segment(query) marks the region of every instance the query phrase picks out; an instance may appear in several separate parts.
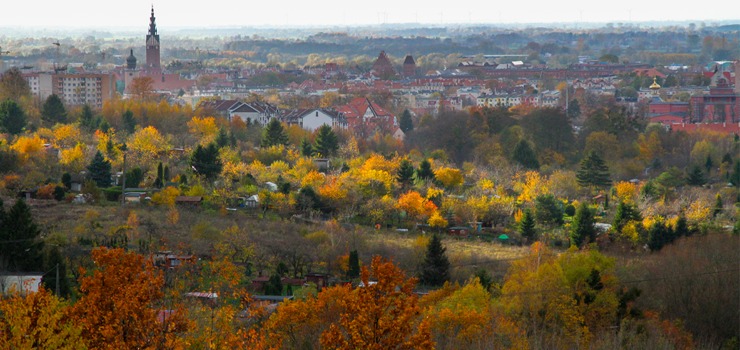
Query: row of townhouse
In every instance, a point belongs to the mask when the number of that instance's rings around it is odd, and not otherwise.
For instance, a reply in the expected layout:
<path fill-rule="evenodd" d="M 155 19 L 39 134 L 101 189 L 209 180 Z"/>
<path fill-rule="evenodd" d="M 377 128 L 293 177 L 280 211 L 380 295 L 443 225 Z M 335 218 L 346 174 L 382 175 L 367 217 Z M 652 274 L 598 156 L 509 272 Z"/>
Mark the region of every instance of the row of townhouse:
<path fill-rule="evenodd" d="M 517 106 L 522 104 L 539 105 L 550 107 L 554 107 L 558 105 L 560 96 L 560 91 L 546 91 L 541 94 L 513 94 L 491 95 L 481 95 L 477 97 L 477 107 L 496 107 L 498 106 L 511 107 Z"/>

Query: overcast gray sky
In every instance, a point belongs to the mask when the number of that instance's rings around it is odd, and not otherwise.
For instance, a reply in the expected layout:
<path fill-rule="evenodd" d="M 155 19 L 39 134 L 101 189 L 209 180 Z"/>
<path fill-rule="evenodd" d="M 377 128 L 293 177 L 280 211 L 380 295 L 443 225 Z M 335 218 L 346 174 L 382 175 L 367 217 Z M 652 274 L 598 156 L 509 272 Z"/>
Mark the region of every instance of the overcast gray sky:
<path fill-rule="evenodd" d="M 740 1 L 730 0 L 716 2 L 623 0 L 619 1 L 565 0 L 496 1 L 484 0 L 452 1 L 430 0 L 418 1 L 379 0 L 371 1 L 324 0 L 305 1 L 299 0 L 258 1 L 191 0 L 155 0 L 154 4 L 158 25 L 166 31 L 167 27 L 204 27 L 270 25 L 365 25 L 386 21 L 392 23 L 505 23 L 555 22 L 572 24 L 581 20 L 585 22 L 628 22 L 631 18 L 633 22 L 646 21 L 688 20 L 705 21 L 708 25 L 714 20 L 727 20 L 740 19 Z M 46 27 L 146 27 L 152 0 L 101 1 L 97 0 L 37 0 L 30 3 L 23 1 L 4 1 L 0 6 L 0 27 L 13 26 L 33 27 L 39 29 Z"/>

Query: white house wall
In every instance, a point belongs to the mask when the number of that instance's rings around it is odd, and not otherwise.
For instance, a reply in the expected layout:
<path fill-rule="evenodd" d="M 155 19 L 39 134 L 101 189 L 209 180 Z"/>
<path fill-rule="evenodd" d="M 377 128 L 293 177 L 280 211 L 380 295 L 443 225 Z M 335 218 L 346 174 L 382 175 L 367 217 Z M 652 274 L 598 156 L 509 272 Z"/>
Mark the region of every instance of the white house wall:
<path fill-rule="evenodd" d="M 323 125 L 333 126 L 333 118 L 329 115 L 323 112 L 324 111 L 315 110 L 306 115 L 302 118 L 303 122 L 302 128 L 306 130 L 313 131 L 317 129 Z"/>

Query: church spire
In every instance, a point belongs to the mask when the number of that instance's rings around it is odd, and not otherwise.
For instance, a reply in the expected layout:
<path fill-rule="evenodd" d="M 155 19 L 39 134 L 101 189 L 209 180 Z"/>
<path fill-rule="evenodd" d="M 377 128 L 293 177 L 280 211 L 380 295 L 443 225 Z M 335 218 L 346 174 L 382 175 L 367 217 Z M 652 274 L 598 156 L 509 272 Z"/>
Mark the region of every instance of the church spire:
<path fill-rule="evenodd" d="M 157 35 L 156 23 L 155 22 L 154 9 L 152 4 L 152 6 L 150 20 L 149 31 L 148 35 Z"/>

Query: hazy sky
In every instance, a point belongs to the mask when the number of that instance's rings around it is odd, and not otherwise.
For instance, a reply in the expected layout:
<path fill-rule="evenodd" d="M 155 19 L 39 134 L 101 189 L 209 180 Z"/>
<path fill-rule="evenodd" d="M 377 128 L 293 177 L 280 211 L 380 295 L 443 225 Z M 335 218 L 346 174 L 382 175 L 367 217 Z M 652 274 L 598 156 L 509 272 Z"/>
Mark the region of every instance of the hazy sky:
<path fill-rule="evenodd" d="M 462 2 L 434 0 L 414 1 L 383 0 L 369 1 L 315 0 L 311 1 L 293 0 L 264 1 L 186 0 L 156 0 L 154 3 L 158 26 L 166 32 L 168 27 L 203 27 L 281 25 L 368 25 L 386 21 L 390 23 L 411 23 L 416 22 L 436 24 L 443 23 L 510 23 L 553 22 L 574 24 L 582 19 L 586 22 L 628 22 L 631 16 L 632 22 L 647 21 L 689 20 L 706 21 L 740 19 L 740 1 L 730 0 L 717 2 L 624 0 L 620 1 L 554 0 L 506 1 L 470 0 Z M 0 6 L 0 27 L 19 26 L 41 29 L 45 27 L 139 27 L 146 28 L 152 0 L 101 1 L 97 0 L 37 0 L 30 3 L 23 1 L 4 1 Z"/>

